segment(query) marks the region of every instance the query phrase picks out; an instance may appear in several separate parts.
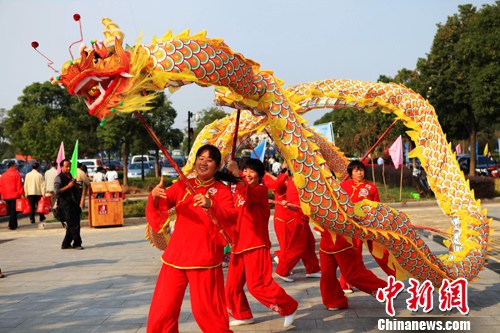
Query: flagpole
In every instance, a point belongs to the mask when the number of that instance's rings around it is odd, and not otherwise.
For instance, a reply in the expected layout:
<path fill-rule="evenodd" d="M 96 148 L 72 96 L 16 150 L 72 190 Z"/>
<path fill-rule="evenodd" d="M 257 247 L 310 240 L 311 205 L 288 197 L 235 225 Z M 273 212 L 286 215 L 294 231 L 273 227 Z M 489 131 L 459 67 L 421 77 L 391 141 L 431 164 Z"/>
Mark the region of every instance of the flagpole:
<path fill-rule="evenodd" d="M 197 193 L 195 189 L 181 170 L 166 148 L 162 145 L 160 141 L 152 129 L 146 121 L 142 116 L 140 112 L 136 111 L 134 113 L 139 120 L 142 124 L 150 136 L 160 149 L 164 155 L 178 174 L 180 179 L 184 182 L 189 192 L 194 195 Z M 229 246 L 233 247 L 234 243 L 214 216 L 209 208 L 202 207 L 205 212 L 218 229 L 221 235 L 225 240 Z"/>
<path fill-rule="evenodd" d="M 401 170 L 400 181 L 400 195 L 399 199 L 401 203 L 402 200 L 402 189 L 403 173 L 403 165 L 400 165 Z"/>

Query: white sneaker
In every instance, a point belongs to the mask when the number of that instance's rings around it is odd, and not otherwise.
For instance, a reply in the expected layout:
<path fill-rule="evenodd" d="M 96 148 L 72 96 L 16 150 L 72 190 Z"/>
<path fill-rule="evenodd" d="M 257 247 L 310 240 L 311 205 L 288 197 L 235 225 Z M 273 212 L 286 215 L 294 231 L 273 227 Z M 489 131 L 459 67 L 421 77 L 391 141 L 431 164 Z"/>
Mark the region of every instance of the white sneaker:
<path fill-rule="evenodd" d="M 239 320 L 237 319 L 230 321 L 229 325 L 230 327 L 246 325 L 253 324 L 254 322 L 254 318 L 248 318 L 250 319 L 245 319 Z"/>
<path fill-rule="evenodd" d="M 296 310 L 295 312 L 289 315 L 285 316 L 284 320 L 284 324 L 283 327 L 286 328 L 290 327 L 294 322 L 295 318 Z"/>
<path fill-rule="evenodd" d="M 353 290 L 351 289 L 345 289 L 347 290 L 343 290 L 344 294 L 349 294 L 353 293 Z"/>
<path fill-rule="evenodd" d="M 274 263 L 275 261 L 278 265 L 279 261 L 279 257 L 277 256 L 275 256 L 273 260 L 274 260 Z"/>
<path fill-rule="evenodd" d="M 316 272 L 314 273 L 306 274 L 306 278 L 320 278 L 321 276 L 321 272 Z"/>
<path fill-rule="evenodd" d="M 288 283 L 294 282 L 294 280 L 288 277 L 281 276 L 277 274 L 276 274 L 279 278 L 286 282 L 290 282 Z"/>

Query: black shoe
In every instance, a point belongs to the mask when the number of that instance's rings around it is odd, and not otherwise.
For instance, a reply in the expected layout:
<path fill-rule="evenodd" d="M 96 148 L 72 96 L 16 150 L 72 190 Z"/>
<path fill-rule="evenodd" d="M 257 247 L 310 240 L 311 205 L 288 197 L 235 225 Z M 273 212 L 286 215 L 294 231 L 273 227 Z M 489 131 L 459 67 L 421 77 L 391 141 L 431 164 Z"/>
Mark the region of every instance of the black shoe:
<path fill-rule="evenodd" d="M 81 246 L 78 246 L 73 248 L 76 250 L 83 250 L 85 249 Z"/>
<path fill-rule="evenodd" d="M 46 220 L 46 217 L 44 216 L 42 217 L 40 217 L 40 222 L 42 222 Z"/>
<path fill-rule="evenodd" d="M 73 247 L 69 246 L 62 245 L 61 248 L 61 249 L 65 250 L 63 249 L 73 249 L 71 248 Z"/>
<path fill-rule="evenodd" d="M 16 230 L 17 228 L 18 227 L 11 228 L 13 227 L 9 227 L 10 230 Z"/>
<path fill-rule="evenodd" d="M 31 224 L 35 224 L 35 221 L 31 221 Z"/>

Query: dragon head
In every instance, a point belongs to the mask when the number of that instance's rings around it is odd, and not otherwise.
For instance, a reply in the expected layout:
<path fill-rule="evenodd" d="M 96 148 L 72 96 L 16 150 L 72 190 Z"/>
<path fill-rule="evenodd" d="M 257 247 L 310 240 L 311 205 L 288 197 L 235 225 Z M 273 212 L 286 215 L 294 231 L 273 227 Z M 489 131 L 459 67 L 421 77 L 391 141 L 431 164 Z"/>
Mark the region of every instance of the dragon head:
<path fill-rule="evenodd" d="M 81 48 L 80 58 L 73 61 L 68 61 L 63 65 L 61 75 L 56 78 L 52 83 L 59 84 L 67 89 L 70 94 L 83 97 L 88 107 L 90 115 L 94 115 L 101 119 L 105 118 L 112 109 L 122 105 L 121 101 L 120 94 L 126 91 L 128 87 L 130 64 L 130 53 L 124 50 L 122 46 L 122 41 L 116 37 L 114 47 L 111 51 L 101 43 L 92 43 L 92 49 L 85 48 Z"/>
<path fill-rule="evenodd" d="M 123 48 L 123 34 L 117 25 L 105 17 L 102 21 L 105 27 L 104 33 L 106 41 L 91 41 L 91 47 L 86 47 L 83 43 L 80 47 L 80 58 L 66 62 L 62 67 L 61 74 L 50 81 L 54 84 L 58 84 L 66 89 L 72 95 L 82 97 L 87 105 L 89 114 L 93 115 L 100 119 L 102 125 L 116 112 L 130 112 L 138 110 L 146 110 L 151 109 L 146 105 L 156 96 L 147 91 L 155 90 L 156 86 L 152 86 L 148 83 L 150 75 L 142 70 L 147 66 L 148 56 L 141 47 Z"/>

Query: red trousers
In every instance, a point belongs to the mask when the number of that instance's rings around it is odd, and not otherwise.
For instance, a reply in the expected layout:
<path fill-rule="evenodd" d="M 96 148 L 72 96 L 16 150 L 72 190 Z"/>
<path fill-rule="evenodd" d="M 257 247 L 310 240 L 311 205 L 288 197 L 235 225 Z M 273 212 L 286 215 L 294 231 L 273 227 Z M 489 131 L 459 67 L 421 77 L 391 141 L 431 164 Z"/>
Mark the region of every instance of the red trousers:
<path fill-rule="evenodd" d="M 374 295 L 379 288 L 386 288 L 387 282 L 380 279 L 377 276 L 367 269 L 363 262 L 360 252 L 354 248 L 349 249 L 333 254 L 326 253 L 320 250 L 320 254 L 321 270 L 322 274 L 320 280 L 320 287 L 323 303 L 326 308 L 344 308 L 348 307 L 348 302 L 345 296 L 342 288 L 337 278 L 337 266 L 341 274 L 349 284 L 369 294 Z"/>
<path fill-rule="evenodd" d="M 286 223 L 280 222 L 284 224 L 283 232 L 285 234 L 281 236 L 283 244 L 279 243 L 280 247 L 279 258 L 279 262 L 276 268 L 276 274 L 283 276 L 288 276 L 290 272 L 301 259 L 306 269 L 306 274 L 315 273 L 320 271 L 320 267 L 317 255 L 316 254 L 316 242 L 308 223 L 300 219 L 294 219 Z M 279 242 L 280 238 L 277 236 Z"/>
<path fill-rule="evenodd" d="M 226 278 L 226 297 L 228 310 L 232 317 L 236 319 L 249 319 L 253 317 L 244 289 L 245 283 L 250 294 L 267 307 L 283 316 L 291 314 L 297 310 L 298 306 L 298 302 L 288 295 L 285 291 L 272 277 L 272 265 L 270 257 L 270 250 L 266 247 L 261 247 L 236 254 L 232 254 Z"/>
<path fill-rule="evenodd" d="M 380 258 L 373 256 L 374 259 L 382 270 L 389 276 L 395 276 L 395 271 L 388 267 L 389 254 L 388 250 L 384 249 L 382 258 Z M 362 256 L 363 240 L 357 238 L 353 238 L 353 245 L 359 252 Z M 341 273 L 339 280 L 343 290 L 351 289 L 350 287 Z M 367 244 L 369 252 L 372 253 L 373 249 L 373 241 L 367 240 Z"/>
<path fill-rule="evenodd" d="M 189 282 L 190 288 L 190 295 L 192 312 L 196 321 L 203 332 L 232 332 L 229 328 L 229 319 L 226 307 L 224 292 L 224 279 L 221 265 L 215 268 L 193 269 L 178 269 L 164 264 L 161 269 L 151 303 L 147 326 L 147 333 L 162 333 L 179 332 L 178 324 L 178 320 L 186 288 Z"/>

